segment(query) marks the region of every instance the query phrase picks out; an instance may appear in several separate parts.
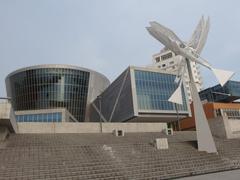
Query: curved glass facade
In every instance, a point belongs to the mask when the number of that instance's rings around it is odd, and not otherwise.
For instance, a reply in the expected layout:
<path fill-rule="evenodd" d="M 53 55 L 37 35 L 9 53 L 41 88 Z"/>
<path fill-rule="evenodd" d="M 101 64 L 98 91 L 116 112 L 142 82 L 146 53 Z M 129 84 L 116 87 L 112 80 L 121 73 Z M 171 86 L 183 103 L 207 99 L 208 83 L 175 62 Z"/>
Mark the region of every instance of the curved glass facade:
<path fill-rule="evenodd" d="M 13 107 L 15 111 L 28 110 L 46 109 L 62 107 L 66 108 L 78 121 L 84 121 L 85 117 L 85 113 L 88 93 L 89 80 L 90 72 L 75 69 L 61 68 L 38 68 L 34 69 L 31 69 L 13 74 L 9 78 L 10 85 L 11 89 L 11 95 Z"/>

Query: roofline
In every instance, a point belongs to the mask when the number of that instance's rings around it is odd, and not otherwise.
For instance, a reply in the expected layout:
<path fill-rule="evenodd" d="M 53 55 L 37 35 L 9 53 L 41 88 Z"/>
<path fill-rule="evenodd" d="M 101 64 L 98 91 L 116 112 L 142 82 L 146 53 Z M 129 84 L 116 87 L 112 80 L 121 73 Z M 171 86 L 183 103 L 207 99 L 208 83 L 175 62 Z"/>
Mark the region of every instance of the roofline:
<path fill-rule="evenodd" d="M 164 74 L 177 75 L 177 73 L 175 72 L 173 72 L 162 70 L 157 67 L 151 66 L 147 67 L 135 66 L 129 66 L 130 69 L 138 70 L 147 71 L 158 73 Z"/>
<path fill-rule="evenodd" d="M 25 67 L 18 69 L 8 74 L 5 79 L 6 80 L 11 76 L 15 75 L 15 74 L 29 70 L 37 69 L 52 68 L 63 68 L 77 70 L 89 72 L 91 73 L 92 72 L 97 74 L 108 80 L 110 82 L 108 78 L 104 75 L 96 71 L 90 69 L 77 66 L 65 64 L 40 64 L 42 65 L 37 65 Z"/>
<path fill-rule="evenodd" d="M 219 84 L 215 84 L 217 85 L 211 86 L 209 87 L 200 91 L 199 93 L 204 92 L 210 89 L 212 89 L 218 86 L 224 87 Z M 234 82 L 235 83 L 240 83 L 240 81 L 232 80 L 228 80 L 226 84 L 224 86 L 228 83 Z"/>

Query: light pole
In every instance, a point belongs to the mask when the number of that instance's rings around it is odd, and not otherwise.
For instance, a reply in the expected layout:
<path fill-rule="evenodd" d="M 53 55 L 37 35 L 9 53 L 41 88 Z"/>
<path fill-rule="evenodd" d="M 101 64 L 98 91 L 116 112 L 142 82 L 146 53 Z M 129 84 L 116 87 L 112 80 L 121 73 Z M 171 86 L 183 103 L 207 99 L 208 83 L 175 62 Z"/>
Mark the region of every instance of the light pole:
<path fill-rule="evenodd" d="M 176 103 L 174 103 L 176 112 L 177 114 L 177 120 L 178 126 L 178 130 L 181 131 L 180 122 L 179 113 L 178 108 Z"/>
<path fill-rule="evenodd" d="M 97 96 L 99 103 L 99 112 L 100 110 L 99 115 L 99 119 L 100 127 L 100 131 L 102 134 L 102 122 L 101 113 L 102 115 L 101 108 L 101 100 L 102 96 L 100 95 L 98 96 Z"/>

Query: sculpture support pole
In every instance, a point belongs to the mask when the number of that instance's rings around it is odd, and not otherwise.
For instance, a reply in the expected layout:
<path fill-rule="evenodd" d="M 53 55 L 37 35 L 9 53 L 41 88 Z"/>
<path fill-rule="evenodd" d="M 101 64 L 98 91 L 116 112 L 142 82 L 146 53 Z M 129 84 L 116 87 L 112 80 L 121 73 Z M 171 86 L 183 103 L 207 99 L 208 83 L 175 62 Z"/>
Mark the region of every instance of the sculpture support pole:
<path fill-rule="evenodd" d="M 213 137 L 204 111 L 195 83 L 193 77 L 190 61 L 189 59 L 186 59 L 188 72 L 190 81 L 190 87 L 192 96 L 194 113 L 196 129 L 197 136 L 198 150 L 201 151 L 205 151 L 209 153 L 217 153 L 217 151 Z"/>

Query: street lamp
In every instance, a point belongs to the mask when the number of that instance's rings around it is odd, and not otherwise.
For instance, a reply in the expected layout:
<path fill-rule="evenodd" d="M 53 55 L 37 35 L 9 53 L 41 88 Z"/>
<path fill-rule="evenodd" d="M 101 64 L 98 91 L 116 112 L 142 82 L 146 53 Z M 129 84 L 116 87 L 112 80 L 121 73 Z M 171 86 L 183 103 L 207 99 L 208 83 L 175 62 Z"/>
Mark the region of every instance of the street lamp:
<path fill-rule="evenodd" d="M 102 96 L 100 95 L 98 96 L 97 97 L 97 98 L 99 102 L 99 116 L 100 130 L 101 134 L 102 132 L 102 120 L 101 113 L 102 115 L 101 108 L 101 102 Z"/>
<path fill-rule="evenodd" d="M 180 122 L 179 113 L 178 108 L 176 103 L 174 103 L 176 112 L 177 114 L 177 120 L 178 126 L 178 130 L 181 131 Z"/>

